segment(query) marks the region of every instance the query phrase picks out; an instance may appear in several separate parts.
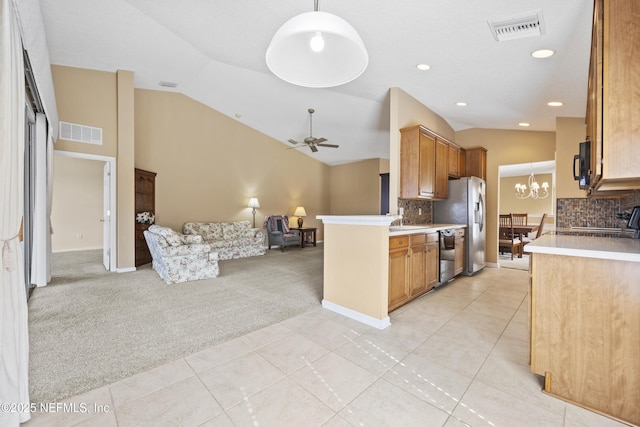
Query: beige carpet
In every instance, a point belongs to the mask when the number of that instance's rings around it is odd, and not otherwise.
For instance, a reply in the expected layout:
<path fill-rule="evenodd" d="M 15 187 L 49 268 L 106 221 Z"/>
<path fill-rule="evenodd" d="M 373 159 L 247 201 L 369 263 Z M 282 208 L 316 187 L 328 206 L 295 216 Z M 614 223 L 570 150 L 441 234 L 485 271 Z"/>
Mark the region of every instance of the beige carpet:
<path fill-rule="evenodd" d="M 101 264 L 101 251 L 91 251 L 54 254 L 51 283 L 45 287 L 35 289 L 29 302 L 30 367 L 30 392 L 33 403 L 57 401 L 121 379 L 278 322 L 318 307 L 322 299 L 323 248 L 319 247 L 289 248 L 284 252 L 273 248 L 264 256 L 220 262 L 220 276 L 213 279 L 166 285 L 148 265 L 130 273 L 108 273 Z"/>

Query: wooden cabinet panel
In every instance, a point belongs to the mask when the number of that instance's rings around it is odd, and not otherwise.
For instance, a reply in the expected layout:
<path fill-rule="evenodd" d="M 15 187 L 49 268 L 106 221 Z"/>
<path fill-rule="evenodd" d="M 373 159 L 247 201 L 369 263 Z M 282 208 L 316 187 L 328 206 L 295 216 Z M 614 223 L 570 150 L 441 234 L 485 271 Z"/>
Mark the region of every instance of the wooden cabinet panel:
<path fill-rule="evenodd" d="M 407 128 L 401 129 L 400 160 L 400 198 L 407 199 L 443 199 L 447 198 L 448 188 L 447 180 L 448 174 L 448 142 L 422 126 L 414 126 Z"/>
<path fill-rule="evenodd" d="M 413 234 L 411 237 L 410 260 L 410 274 L 409 293 L 410 297 L 414 297 L 423 293 L 427 290 L 427 280 L 426 269 L 427 255 L 426 234 Z"/>
<path fill-rule="evenodd" d="M 465 230 L 463 229 L 456 230 L 455 243 L 454 268 L 454 274 L 457 275 L 462 273 L 464 269 L 465 265 Z"/>
<path fill-rule="evenodd" d="M 155 214 L 155 181 L 156 173 L 135 168 L 135 213 L 148 212 Z M 152 261 L 151 255 L 143 235 L 143 231 L 149 228 L 150 224 L 140 224 L 136 223 L 134 236 L 135 242 L 135 266 L 137 267 L 148 263 Z"/>
<path fill-rule="evenodd" d="M 439 249 L 438 234 L 436 233 L 432 233 L 436 238 L 431 240 L 427 245 L 426 276 L 427 274 L 427 291 L 432 289 L 438 284 L 439 278 Z"/>
<path fill-rule="evenodd" d="M 459 176 L 462 177 L 467 176 L 466 173 L 466 150 L 460 147 L 459 152 Z"/>
<path fill-rule="evenodd" d="M 448 198 L 448 156 L 449 146 L 448 142 L 436 137 L 435 171 L 434 183 L 435 189 L 433 199 L 438 200 L 442 200 Z"/>
<path fill-rule="evenodd" d="M 390 237 L 389 242 L 390 249 L 389 253 L 388 310 L 390 311 L 400 306 L 409 300 L 409 255 L 408 236 Z"/>
<path fill-rule="evenodd" d="M 592 148 L 591 169 L 591 186 L 597 192 L 640 189 L 640 170 L 637 165 L 637 160 L 640 156 L 640 89 L 640 62 L 637 58 L 637 54 L 640 49 L 640 25 L 637 18 L 640 14 L 640 2 L 632 0 L 595 0 L 589 79 L 587 115 L 587 129 Z"/>
<path fill-rule="evenodd" d="M 460 157 L 459 153 L 460 149 L 454 144 L 450 143 L 448 147 L 448 176 L 452 178 L 460 178 L 460 172 L 459 161 Z"/>
<path fill-rule="evenodd" d="M 487 150 L 483 147 L 476 147 L 472 148 L 465 148 L 465 176 L 476 176 L 486 180 L 486 156 Z"/>

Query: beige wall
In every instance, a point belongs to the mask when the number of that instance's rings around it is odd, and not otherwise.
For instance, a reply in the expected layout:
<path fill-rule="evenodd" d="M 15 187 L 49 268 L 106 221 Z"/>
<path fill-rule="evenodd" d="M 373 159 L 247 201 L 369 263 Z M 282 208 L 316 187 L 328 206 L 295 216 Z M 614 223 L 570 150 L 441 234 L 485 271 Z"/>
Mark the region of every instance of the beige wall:
<path fill-rule="evenodd" d="M 586 192 L 579 189 L 578 182 L 573 179 L 573 161 L 574 155 L 579 153 L 579 143 L 585 140 L 586 131 L 585 118 L 564 118 L 560 117 L 556 119 L 556 175 L 557 179 L 556 194 L 556 198 L 582 198 L 586 197 Z"/>
<path fill-rule="evenodd" d="M 329 214 L 329 166 L 295 150 L 290 150 L 283 144 L 186 96 L 176 93 L 137 89 L 135 93 L 136 116 L 135 121 L 135 167 L 156 172 L 156 222 L 180 230 L 185 221 L 215 221 L 252 220 L 251 209 L 247 207 L 249 197 L 257 197 L 261 206 L 256 213 L 256 226 L 261 227 L 264 216 L 271 214 L 287 214 L 291 217 L 296 206 L 304 206 L 307 214 L 304 225 L 322 227 L 321 221 L 315 219 L 316 214 Z M 319 240 L 323 235 L 319 229 Z"/>
<path fill-rule="evenodd" d="M 389 167 L 390 171 L 390 195 L 389 208 L 391 213 L 397 213 L 397 201 L 400 191 L 400 134 L 399 130 L 405 127 L 416 125 L 422 125 L 455 143 L 455 133 L 452 127 L 441 117 L 400 88 L 390 88 L 390 163 Z"/>
<path fill-rule="evenodd" d="M 103 132 L 103 145 L 97 145 L 61 140 L 56 141 L 55 150 L 68 151 L 113 157 L 117 157 L 117 128 L 118 124 L 117 111 L 117 81 L 115 73 L 51 65 L 55 91 L 57 108 L 60 121 L 101 128 Z"/>
<path fill-rule="evenodd" d="M 556 215 L 553 211 L 553 193 L 546 198 L 542 199 L 534 199 L 530 198 L 524 199 L 520 199 L 516 197 L 515 186 L 518 183 L 527 185 L 527 192 L 529 187 L 528 184 L 529 175 L 524 176 L 506 177 L 500 177 L 500 187 L 499 214 L 520 213 L 536 214 L 534 221 L 528 221 L 532 224 L 539 222 L 539 218 L 545 213 L 548 215 Z M 547 182 L 551 188 L 553 178 L 552 174 L 535 174 L 536 180 L 540 186 L 543 182 Z"/>
<path fill-rule="evenodd" d="M 380 174 L 383 168 L 379 158 L 331 167 L 330 186 L 330 209 L 331 215 L 375 215 L 380 214 L 380 198 L 381 194 L 380 183 Z"/>
<path fill-rule="evenodd" d="M 51 221 L 53 231 L 52 238 L 52 252 L 62 252 L 72 250 L 102 249 L 103 245 L 102 209 L 103 203 L 102 197 L 103 185 L 103 168 L 104 162 L 55 155 L 53 159 L 53 195 Z"/>
<path fill-rule="evenodd" d="M 498 166 L 503 165 L 555 160 L 555 132 L 522 131 L 512 130 L 479 129 L 475 128 L 456 132 L 455 142 L 465 148 L 480 146 L 487 148 L 487 228 L 486 259 L 487 263 L 497 263 L 498 248 L 497 243 L 498 204 L 500 196 L 498 190 L 499 181 L 498 174 Z"/>

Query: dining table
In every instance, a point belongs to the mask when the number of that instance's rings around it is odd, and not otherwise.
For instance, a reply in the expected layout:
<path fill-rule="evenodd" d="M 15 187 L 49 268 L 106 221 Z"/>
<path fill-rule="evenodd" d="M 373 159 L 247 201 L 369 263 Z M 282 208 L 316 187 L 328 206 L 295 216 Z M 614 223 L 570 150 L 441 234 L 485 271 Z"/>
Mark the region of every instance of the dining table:
<path fill-rule="evenodd" d="M 540 225 L 515 225 L 514 223 L 513 227 L 513 231 L 514 235 L 518 236 L 521 235 L 528 235 L 528 233 L 536 232 L 538 230 L 539 226 Z"/>

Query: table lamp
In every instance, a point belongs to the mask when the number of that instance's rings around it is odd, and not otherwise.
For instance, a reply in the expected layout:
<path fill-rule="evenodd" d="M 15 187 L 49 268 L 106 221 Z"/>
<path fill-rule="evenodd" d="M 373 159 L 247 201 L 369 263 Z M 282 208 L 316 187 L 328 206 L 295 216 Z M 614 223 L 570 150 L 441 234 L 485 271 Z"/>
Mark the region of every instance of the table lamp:
<path fill-rule="evenodd" d="M 297 216 L 298 218 L 298 228 L 302 228 L 303 224 L 303 218 L 307 215 L 304 207 L 300 206 L 295 209 L 293 216 Z"/>

